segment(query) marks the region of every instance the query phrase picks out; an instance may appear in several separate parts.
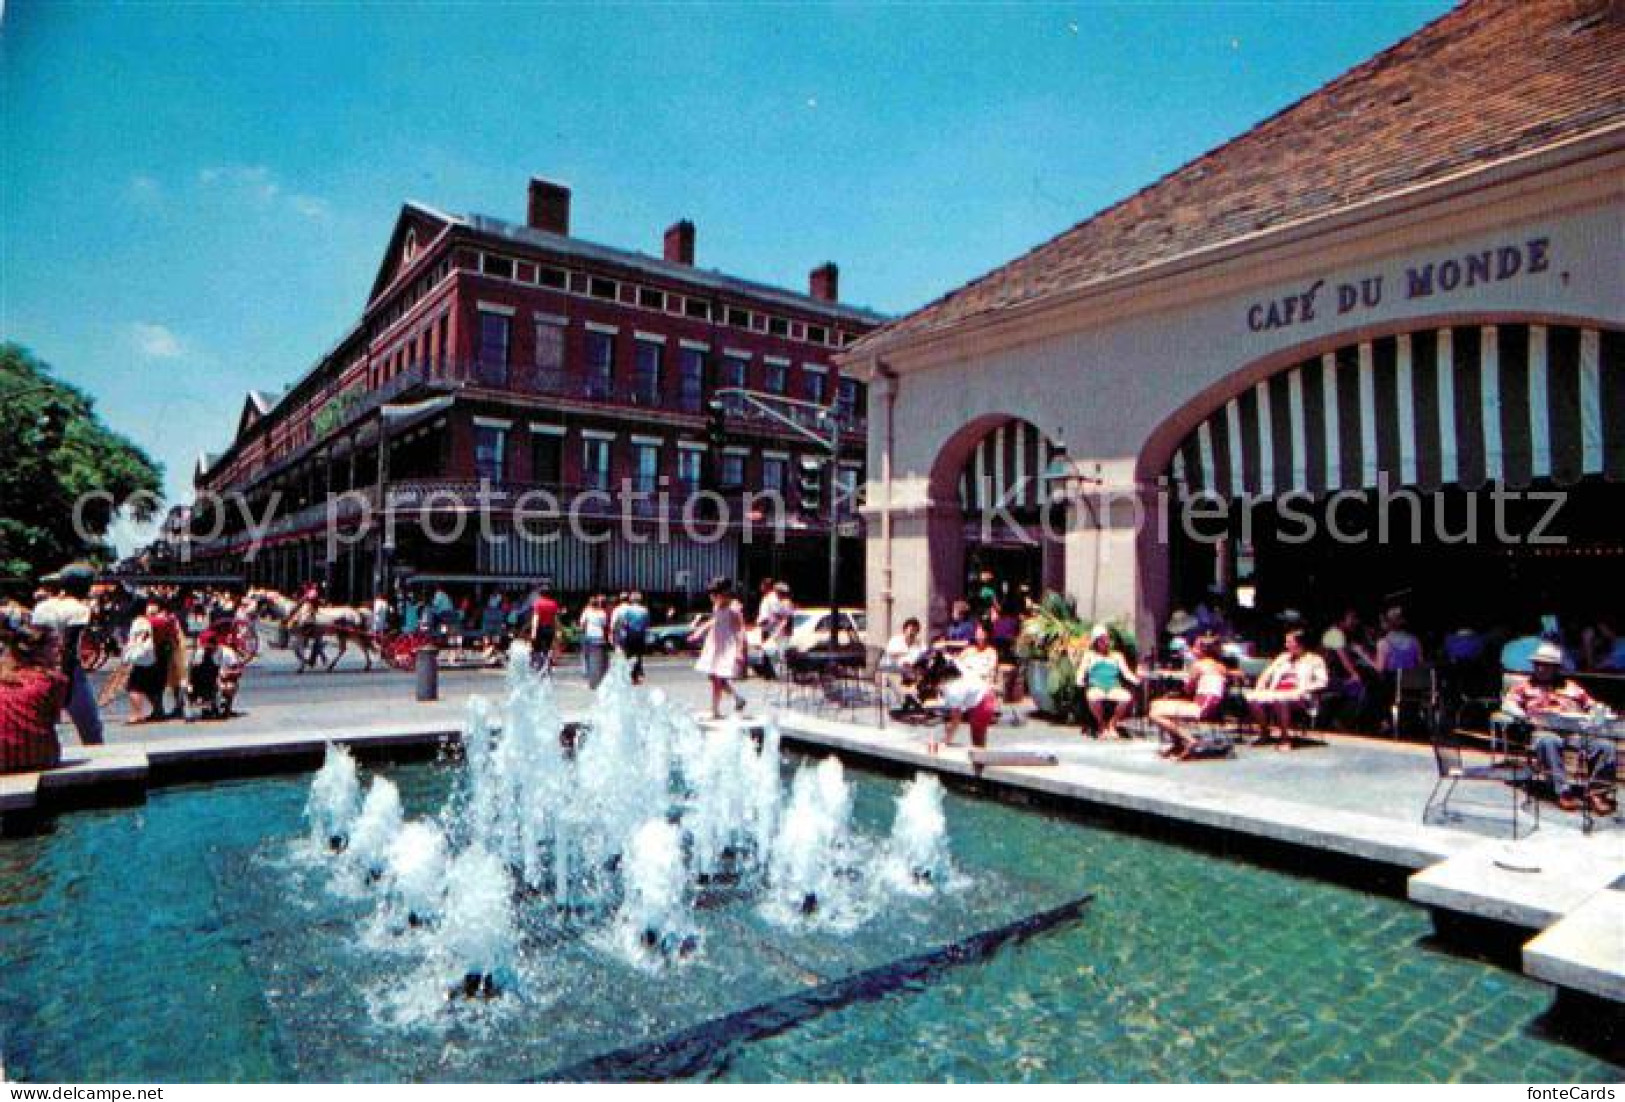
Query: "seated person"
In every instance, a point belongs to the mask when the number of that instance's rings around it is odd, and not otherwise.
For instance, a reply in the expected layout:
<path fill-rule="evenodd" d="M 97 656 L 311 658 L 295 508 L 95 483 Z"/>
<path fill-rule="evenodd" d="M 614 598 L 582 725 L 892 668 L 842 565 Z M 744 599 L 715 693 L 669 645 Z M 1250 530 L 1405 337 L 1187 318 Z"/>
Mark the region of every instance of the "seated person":
<path fill-rule="evenodd" d="M 189 675 L 188 694 L 193 708 L 211 718 L 225 718 L 231 715 L 238 690 L 243 667 L 242 661 L 233 648 L 225 644 L 221 636 L 212 630 L 206 630 L 199 638 L 199 643 Z"/>
<path fill-rule="evenodd" d="M 923 707 L 916 688 L 922 677 L 922 663 L 928 653 L 921 634 L 921 626 L 918 618 L 910 617 L 902 624 L 902 630 L 887 642 L 879 669 L 903 690 L 901 711 L 918 711 Z"/>
<path fill-rule="evenodd" d="M 1586 739 L 1578 735 L 1537 730 L 1532 748 L 1550 780 L 1560 807 L 1567 811 L 1579 810 L 1581 798 L 1589 799 L 1593 813 L 1601 815 L 1612 814 L 1617 806 L 1614 786 L 1617 764 L 1617 749 L 1612 739 Z M 1503 699 L 1503 711 L 1516 718 L 1529 721 L 1544 715 L 1575 717 L 1591 715 L 1598 706 L 1582 686 L 1563 676 L 1564 654 L 1559 646 L 1547 642 L 1531 655 L 1532 673 L 1510 685 Z M 1564 760 L 1564 749 L 1574 749 L 1584 756 L 1593 788 L 1587 793 L 1568 776 Z"/>
<path fill-rule="evenodd" d="M 942 744 L 928 742 L 928 751 L 935 753 L 940 745 L 954 745 L 959 721 L 964 720 L 970 725 L 972 745 L 978 748 L 986 747 L 986 732 L 997 716 L 999 703 L 993 680 L 998 671 L 998 653 L 992 645 L 988 625 L 978 622 L 975 626 L 974 642 L 959 654 L 944 678 L 940 692 L 948 713 Z"/>
<path fill-rule="evenodd" d="M 56 725 L 68 698 L 69 680 L 60 667 L 60 637 L 51 629 L 10 622 L 0 625 L 0 773 L 29 772 L 54 767 L 60 763 L 61 751 Z"/>
<path fill-rule="evenodd" d="M 1167 744 L 1158 752 L 1161 756 L 1183 761 L 1195 756 L 1202 750 L 1221 754 L 1229 750 L 1228 739 L 1197 740 L 1183 728 L 1186 723 L 1210 722 L 1218 716 L 1226 694 L 1229 672 L 1219 658 L 1219 644 L 1214 636 L 1202 636 L 1191 646 L 1192 658 L 1187 669 L 1185 688 L 1186 698 L 1164 698 L 1151 703 L 1147 718 L 1167 737 Z"/>
<path fill-rule="evenodd" d="M 936 645 L 940 648 L 952 651 L 969 644 L 973 641 L 978 622 L 971 616 L 969 603 L 962 599 L 955 601 L 952 607 L 952 617 L 942 637 Z"/>
<path fill-rule="evenodd" d="M 1130 686 L 1138 686 L 1140 680 L 1131 669 L 1122 653 L 1114 648 L 1110 630 L 1103 625 L 1096 625 L 1091 632 L 1089 648 L 1078 663 L 1076 685 L 1084 691 L 1085 701 L 1100 737 L 1121 736 L 1117 728 L 1118 721 L 1129 711 L 1133 696 Z"/>
<path fill-rule="evenodd" d="M 1304 630 L 1294 628 L 1285 635 L 1285 650 L 1272 661 L 1260 675 L 1256 686 L 1244 694 L 1254 721 L 1259 727 L 1262 741 L 1270 738 L 1272 726 L 1280 731 L 1279 751 L 1288 751 L 1293 748 L 1290 734 L 1293 710 L 1305 705 L 1313 695 L 1323 691 L 1328 686 L 1328 671 L 1324 659 L 1306 648 Z"/>

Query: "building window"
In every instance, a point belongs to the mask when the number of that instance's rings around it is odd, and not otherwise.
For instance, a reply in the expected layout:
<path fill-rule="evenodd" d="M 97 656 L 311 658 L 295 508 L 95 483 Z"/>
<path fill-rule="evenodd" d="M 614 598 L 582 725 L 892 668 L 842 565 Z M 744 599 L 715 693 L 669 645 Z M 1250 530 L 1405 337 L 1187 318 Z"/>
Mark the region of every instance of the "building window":
<path fill-rule="evenodd" d="M 558 485 L 562 480 L 562 437 L 554 434 L 533 433 L 531 445 L 532 453 L 532 478 L 535 482 L 547 485 Z"/>
<path fill-rule="evenodd" d="M 506 473 L 505 458 L 506 429 L 476 423 L 474 435 L 474 452 L 476 475 L 478 479 L 495 483 L 503 481 Z"/>
<path fill-rule="evenodd" d="M 499 384 L 506 383 L 509 349 L 509 317 L 486 310 L 479 313 L 479 330 L 478 363 L 481 381 Z"/>
<path fill-rule="evenodd" d="M 563 270 L 543 267 L 539 269 L 537 275 L 537 283 L 544 287 L 562 290 L 567 287 L 567 276 Z"/>
<path fill-rule="evenodd" d="M 497 278 L 506 279 L 511 279 L 513 275 L 513 262 L 508 258 L 484 253 L 484 274 Z"/>
<path fill-rule="evenodd" d="M 745 456 L 738 453 L 724 453 L 720 462 L 719 476 L 720 488 L 727 492 L 744 488 L 745 478 Z"/>
<path fill-rule="evenodd" d="M 808 370 L 805 374 L 806 392 L 807 400 L 821 405 L 827 401 L 827 380 L 825 372 Z"/>
<path fill-rule="evenodd" d="M 638 492 L 652 493 L 656 491 L 659 474 L 660 446 L 654 443 L 636 442 L 634 446 L 635 469 L 633 489 Z"/>
<path fill-rule="evenodd" d="M 679 351 L 679 383 L 678 406 L 682 412 L 697 412 L 701 409 L 704 395 L 705 353 L 697 349 L 684 348 Z"/>
<path fill-rule="evenodd" d="M 842 377 L 839 381 L 838 398 L 838 414 L 844 419 L 854 419 L 860 414 L 861 393 L 859 384 L 856 379 Z"/>
<path fill-rule="evenodd" d="M 684 448 L 679 450 L 677 474 L 681 489 L 688 494 L 697 493 L 701 487 L 703 454 L 699 449 Z"/>
<path fill-rule="evenodd" d="M 644 308 L 654 310 L 663 310 L 665 305 L 663 292 L 659 290 L 650 288 L 640 288 L 638 292 L 638 304 Z"/>
<path fill-rule="evenodd" d="M 616 281 L 609 279 L 595 277 L 590 280 L 589 287 L 589 292 L 592 297 L 613 300 L 617 298 L 618 288 Z"/>
<path fill-rule="evenodd" d="M 783 457 L 764 456 L 762 460 L 762 476 L 761 487 L 763 491 L 777 494 L 783 496 L 785 489 L 787 462 Z"/>
<path fill-rule="evenodd" d="M 684 313 L 689 317 L 704 320 L 709 320 L 711 313 L 711 307 L 709 301 L 702 299 L 690 298 L 686 301 Z"/>
<path fill-rule="evenodd" d="M 750 312 L 741 308 L 728 307 L 726 314 L 726 321 L 728 325 L 744 329 L 750 327 Z"/>
<path fill-rule="evenodd" d="M 772 317 L 769 321 L 768 330 L 770 334 L 777 336 L 788 336 L 789 332 L 789 323 L 786 319 L 778 317 Z"/>
<path fill-rule="evenodd" d="M 749 362 L 747 358 L 733 355 L 725 355 L 722 362 L 722 386 L 733 388 L 744 388 L 748 386 L 748 370 Z"/>
<path fill-rule="evenodd" d="M 785 394 L 787 381 L 787 364 L 782 362 L 769 360 L 765 362 L 764 381 L 764 390 L 774 394 Z"/>
<path fill-rule="evenodd" d="M 808 342 L 822 345 L 827 343 L 828 337 L 827 330 L 821 326 L 808 326 L 806 333 Z"/>
<path fill-rule="evenodd" d="M 589 330 L 586 335 L 586 360 L 585 397 L 603 399 L 609 397 L 613 387 L 615 348 L 615 337 L 611 334 Z"/>
<path fill-rule="evenodd" d="M 633 385 L 633 398 L 638 404 L 652 406 L 660 404 L 661 394 L 661 365 L 663 346 L 655 341 L 638 340 L 635 345 L 635 355 Z"/>
<path fill-rule="evenodd" d="M 538 321 L 535 324 L 535 366 L 544 376 L 557 374 L 563 371 L 565 354 L 565 326 L 550 322 Z"/>
<path fill-rule="evenodd" d="M 585 488 L 608 491 L 610 479 L 610 440 L 598 437 L 583 437 L 582 481 Z"/>

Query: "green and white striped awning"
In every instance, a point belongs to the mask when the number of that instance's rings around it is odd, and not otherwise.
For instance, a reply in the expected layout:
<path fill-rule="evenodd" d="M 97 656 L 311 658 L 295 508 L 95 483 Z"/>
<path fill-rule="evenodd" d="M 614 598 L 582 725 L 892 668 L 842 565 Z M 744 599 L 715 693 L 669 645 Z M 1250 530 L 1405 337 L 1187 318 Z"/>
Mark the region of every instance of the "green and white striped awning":
<path fill-rule="evenodd" d="M 1518 487 L 1543 480 L 1570 485 L 1590 475 L 1625 481 L 1625 332 L 1575 326 L 1516 323 L 1431 329 L 1361 341 L 1297 364 L 1262 381 L 1218 408 L 1176 450 L 1169 474 L 1175 486 L 1191 496 L 1268 497 L 1295 492 L 1316 495 L 1388 485 L 1433 490 L 1450 485 L 1476 489 L 1490 483 Z"/>

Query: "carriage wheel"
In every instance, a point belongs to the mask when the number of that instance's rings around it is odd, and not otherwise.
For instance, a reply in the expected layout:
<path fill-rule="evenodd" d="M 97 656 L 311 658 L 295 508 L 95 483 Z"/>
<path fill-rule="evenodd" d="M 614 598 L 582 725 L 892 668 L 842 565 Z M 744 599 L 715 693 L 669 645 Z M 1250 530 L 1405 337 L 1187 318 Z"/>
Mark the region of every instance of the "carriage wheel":
<path fill-rule="evenodd" d="M 79 664 L 87 673 L 96 671 L 104 665 L 108 657 L 106 642 L 99 633 L 88 629 L 81 634 L 77 644 Z"/>
<path fill-rule="evenodd" d="M 396 670 L 407 672 L 412 669 L 415 661 L 415 652 L 420 641 L 420 635 L 413 634 L 390 634 L 380 640 L 379 648 L 388 664 Z"/>

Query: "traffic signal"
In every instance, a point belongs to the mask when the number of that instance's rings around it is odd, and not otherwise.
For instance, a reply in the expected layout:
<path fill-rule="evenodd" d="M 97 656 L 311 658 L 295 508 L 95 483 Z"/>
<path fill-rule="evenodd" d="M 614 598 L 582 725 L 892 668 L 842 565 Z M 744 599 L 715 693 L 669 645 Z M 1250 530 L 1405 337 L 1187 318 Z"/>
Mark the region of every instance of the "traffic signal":
<path fill-rule="evenodd" d="M 706 440 L 713 454 L 719 454 L 727 439 L 726 410 L 726 401 L 719 397 L 713 397 L 708 402 L 706 426 Z"/>
<path fill-rule="evenodd" d="M 811 456 L 803 456 L 798 460 L 797 482 L 799 505 L 802 512 L 810 516 L 820 513 L 822 506 L 824 461 L 819 458 Z"/>

